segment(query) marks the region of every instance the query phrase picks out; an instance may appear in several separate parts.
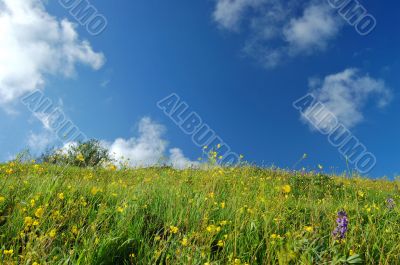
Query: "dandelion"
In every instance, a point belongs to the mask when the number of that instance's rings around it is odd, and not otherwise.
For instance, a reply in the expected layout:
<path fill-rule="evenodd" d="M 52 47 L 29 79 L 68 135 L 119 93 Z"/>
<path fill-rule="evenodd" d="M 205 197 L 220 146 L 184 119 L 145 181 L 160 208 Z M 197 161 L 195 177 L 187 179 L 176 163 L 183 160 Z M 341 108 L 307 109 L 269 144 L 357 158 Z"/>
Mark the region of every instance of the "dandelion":
<path fill-rule="evenodd" d="M 221 203 L 220 205 L 223 210 L 225 207 L 225 202 L 221 202 Z"/>
<path fill-rule="evenodd" d="M 388 198 L 386 201 L 388 209 L 393 210 L 396 204 L 395 203 L 394 199 L 392 198 Z"/>
<path fill-rule="evenodd" d="M 3 203 L 5 201 L 5 197 L 1 196 L 0 197 L 0 203 Z"/>
<path fill-rule="evenodd" d="M 217 244 L 217 246 L 222 247 L 224 246 L 224 241 L 220 240 L 219 240 Z"/>
<path fill-rule="evenodd" d="M 364 192 L 360 191 L 358 191 L 357 194 L 360 198 L 363 198 L 365 194 Z"/>
<path fill-rule="evenodd" d="M 340 240 L 345 238 L 347 230 L 348 230 L 348 218 L 347 213 L 343 210 L 342 210 L 338 212 L 338 216 L 336 220 L 337 226 L 332 233 L 334 237 L 340 239 Z"/>

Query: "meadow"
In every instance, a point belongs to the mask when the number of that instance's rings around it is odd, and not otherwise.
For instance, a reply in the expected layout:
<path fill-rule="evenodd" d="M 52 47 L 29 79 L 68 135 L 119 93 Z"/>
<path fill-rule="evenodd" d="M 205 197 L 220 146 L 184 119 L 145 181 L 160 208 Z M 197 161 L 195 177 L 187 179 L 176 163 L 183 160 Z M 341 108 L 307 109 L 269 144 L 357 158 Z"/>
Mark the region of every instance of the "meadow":
<path fill-rule="evenodd" d="M 7 264 L 198 264 L 204 265 L 215 264 L 400 264 L 400 215 L 396 203 L 400 195 L 397 181 L 364 179 L 360 177 L 330 176 L 317 172 L 298 172 L 275 169 L 263 169 L 247 166 L 237 167 L 177 170 L 167 167 L 158 167 L 142 169 L 93 168 L 63 167 L 47 164 L 37 164 L 33 161 L 28 163 L 12 162 L 0 165 L 0 264 Z"/>

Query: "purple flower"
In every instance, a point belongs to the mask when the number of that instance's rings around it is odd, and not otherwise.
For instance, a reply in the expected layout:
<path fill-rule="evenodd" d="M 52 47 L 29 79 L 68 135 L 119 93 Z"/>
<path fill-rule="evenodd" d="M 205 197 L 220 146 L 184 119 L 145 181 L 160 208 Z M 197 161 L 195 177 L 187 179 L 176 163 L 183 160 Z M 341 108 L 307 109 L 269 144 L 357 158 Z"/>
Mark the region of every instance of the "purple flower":
<path fill-rule="evenodd" d="M 387 202 L 387 207 L 391 210 L 393 210 L 396 204 L 393 198 L 389 198 L 385 201 Z"/>
<path fill-rule="evenodd" d="M 337 226 L 332 233 L 335 238 L 340 239 L 344 239 L 346 235 L 346 233 L 348 229 L 348 220 L 347 213 L 343 210 L 342 210 L 338 212 L 338 216 L 336 220 Z"/>

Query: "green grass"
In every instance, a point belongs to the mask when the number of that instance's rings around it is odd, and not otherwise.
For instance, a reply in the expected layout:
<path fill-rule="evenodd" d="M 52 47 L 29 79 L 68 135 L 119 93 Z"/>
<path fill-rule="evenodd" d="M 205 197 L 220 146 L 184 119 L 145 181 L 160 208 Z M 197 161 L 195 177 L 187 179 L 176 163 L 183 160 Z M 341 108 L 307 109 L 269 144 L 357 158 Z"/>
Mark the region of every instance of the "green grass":
<path fill-rule="evenodd" d="M 305 174 L 248 167 L 177 171 L 169 168 L 155 168 L 127 170 L 64 168 L 46 165 L 8 163 L 0 166 L 0 264 L 215 264 L 390 264 L 397 264 L 400 259 L 400 216 L 397 207 L 390 211 L 385 203 L 387 198 L 400 199 L 396 181 L 376 180 L 357 178 L 331 177 L 316 173 Z M 336 240 L 331 234 L 336 225 L 337 212 L 342 209 L 348 213 L 349 227 L 345 240 Z"/>

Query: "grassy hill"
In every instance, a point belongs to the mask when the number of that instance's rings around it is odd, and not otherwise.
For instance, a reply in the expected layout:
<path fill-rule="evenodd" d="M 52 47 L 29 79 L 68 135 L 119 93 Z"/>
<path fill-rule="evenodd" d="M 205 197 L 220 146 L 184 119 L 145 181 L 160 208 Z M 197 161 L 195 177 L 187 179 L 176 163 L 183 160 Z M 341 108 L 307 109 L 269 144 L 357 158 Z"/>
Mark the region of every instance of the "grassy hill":
<path fill-rule="evenodd" d="M 0 166 L 0 264 L 220 264 L 398 264 L 400 260 L 400 215 L 395 203 L 400 197 L 396 181 L 376 180 L 357 178 L 331 177 L 317 173 L 290 172 L 249 167 L 178 171 L 170 168 L 153 168 L 132 170 L 100 169 L 89 169 L 33 164 L 8 163 Z"/>

